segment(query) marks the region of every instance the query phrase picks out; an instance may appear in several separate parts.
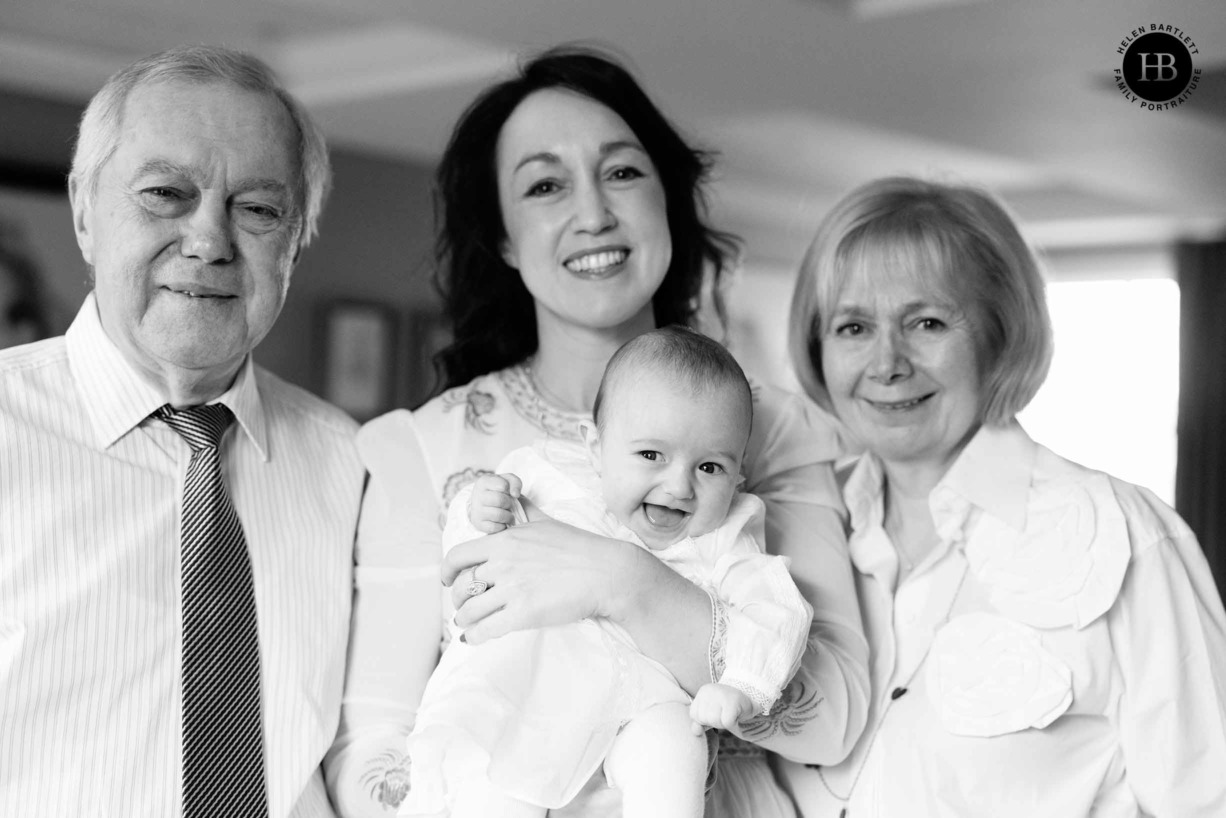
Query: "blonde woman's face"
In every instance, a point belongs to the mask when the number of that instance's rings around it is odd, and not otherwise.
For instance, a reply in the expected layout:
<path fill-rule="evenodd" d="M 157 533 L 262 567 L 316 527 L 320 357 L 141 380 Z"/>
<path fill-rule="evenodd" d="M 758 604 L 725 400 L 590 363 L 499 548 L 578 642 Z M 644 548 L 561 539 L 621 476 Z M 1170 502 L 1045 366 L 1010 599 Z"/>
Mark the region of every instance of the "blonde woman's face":
<path fill-rule="evenodd" d="M 866 266 L 852 272 L 835 301 L 830 320 L 823 328 L 820 363 L 835 411 L 859 442 L 887 462 L 948 466 L 981 424 L 983 397 L 976 339 L 969 311 L 961 307 L 933 277 L 901 272 L 891 264 L 879 268 Z"/>

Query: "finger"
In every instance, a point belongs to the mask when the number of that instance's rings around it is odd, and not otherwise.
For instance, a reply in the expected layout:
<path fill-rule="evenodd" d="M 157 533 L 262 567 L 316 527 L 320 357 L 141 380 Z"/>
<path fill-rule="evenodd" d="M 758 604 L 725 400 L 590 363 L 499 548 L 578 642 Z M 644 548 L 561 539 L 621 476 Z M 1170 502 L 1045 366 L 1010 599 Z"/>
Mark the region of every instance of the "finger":
<path fill-rule="evenodd" d="M 706 728 L 698 722 L 691 720 L 691 730 L 692 734 L 698 737 L 703 737 Z"/>
<path fill-rule="evenodd" d="M 522 490 L 522 481 L 518 476 L 512 473 L 501 475 L 507 482 L 507 493 L 513 498 L 518 498 Z"/>
<path fill-rule="evenodd" d="M 509 483 L 504 475 L 490 474 L 480 476 L 474 484 L 474 492 L 490 491 L 501 492 L 507 492 Z"/>
<path fill-rule="evenodd" d="M 470 644 L 478 645 L 517 630 L 522 630 L 525 616 L 522 612 L 522 603 L 515 611 L 505 606 L 509 595 L 496 593 L 497 588 L 492 588 L 468 604 L 480 600 L 479 611 L 484 612 L 488 606 L 490 610 L 479 617 L 475 622 L 465 629 L 465 641 Z M 488 599 L 483 598 L 491 594 L 495 594 Z"/>
<path fill-rule="evenodd" d="M 501 532 L 507 528 L 507 524 L 489 520 L 473 521 L 473 526 L 479 531 L 485 534 L 492 534 Z"/>
<path fill-rule="evenodd" d="M 487 490 L 473 493 L 473 504 L 478 507 L 497 508 L 510 508 L 513 501 L 512 497 L 507 491 Z"/>
<path fill-rule="evenodd" d="M 456 589 L 461 588 L 462 583 L 458 582 L 453 586 L 452 593 L 453 601 L 456 607 L 455 624 L 466 631 L 506 605 L 507 595 L 501 591 L 492 583 L 486 591 L 474 596 L 469 596 L 466 591 L 457 595 Z"/>
<path fill-rule="evenodd" d="M 497 542 L 496 538 L 484 537 L 475 539 L 453 546 L 444 556 L 440 572 L 442 584 L 447 587 L 454 584 L 458 575 L 465 569 L 478 565 L 487 561 Z"/>
<path fill-rule="evenodd" d="M 501 523 L 504 527 L 514 522 L 514 516 L 509 508 L 498 508 L 487 506 L 477 510 L 473 520 L 474 524 L 481 522 L 486 522 Z"/>

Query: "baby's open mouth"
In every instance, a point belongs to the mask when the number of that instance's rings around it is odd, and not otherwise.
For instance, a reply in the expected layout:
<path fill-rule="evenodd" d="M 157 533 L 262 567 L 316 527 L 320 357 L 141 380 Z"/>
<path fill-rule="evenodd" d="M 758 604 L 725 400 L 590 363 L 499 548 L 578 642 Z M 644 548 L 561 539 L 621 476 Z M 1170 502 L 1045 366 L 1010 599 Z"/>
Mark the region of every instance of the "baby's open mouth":
<path fill-rule="evenodd" d="M 662 528 L 672 528 L 678 525 L 689 516 L 686 512 L 661 505 L 644 502 L 643 507 L 645 515 L 652 525 Z"/>

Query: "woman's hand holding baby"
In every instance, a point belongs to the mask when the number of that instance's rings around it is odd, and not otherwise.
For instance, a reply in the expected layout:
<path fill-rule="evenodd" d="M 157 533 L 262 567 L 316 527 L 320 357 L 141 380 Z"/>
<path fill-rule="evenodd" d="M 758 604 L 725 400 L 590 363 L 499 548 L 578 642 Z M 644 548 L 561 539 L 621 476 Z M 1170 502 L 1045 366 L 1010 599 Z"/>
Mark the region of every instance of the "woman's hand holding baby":
<path fill-rule="evenodd" d="M 468 515 L 470 523 L 477 529 L 486 534 L 494 534 L 504 530 L 514 523 L 514 503 L 520 496 L 522 485 L 520 478 L 513 474 L 484 474 L 476 480 L 468 504 Z"/>
<path fill-rule="evenodd" d="M 756 715 L 756 709 L 751 699 L 740 690 L 724 684 L 712 683 L 701 686 L 696 693 L 690 706 L 691 728 L 695 735 L 701 736 L 707 728 L 731 730 L 743 719 Z"/>

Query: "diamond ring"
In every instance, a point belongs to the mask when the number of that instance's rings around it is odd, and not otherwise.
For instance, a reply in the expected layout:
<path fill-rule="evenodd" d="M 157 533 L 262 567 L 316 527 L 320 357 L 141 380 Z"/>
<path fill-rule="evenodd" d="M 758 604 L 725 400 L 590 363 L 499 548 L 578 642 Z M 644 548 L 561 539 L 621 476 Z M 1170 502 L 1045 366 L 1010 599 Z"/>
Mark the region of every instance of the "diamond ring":
<path fill-rule="evenodd" d="M 467 588 L 467 593 L 469 597 L 477 596 L 486 591 L 491 586 L 488 582 L 478 579 L 477 574 L 477 568 L 480 566 L 473 566 L 472 571 L 472 577 Z"/>

